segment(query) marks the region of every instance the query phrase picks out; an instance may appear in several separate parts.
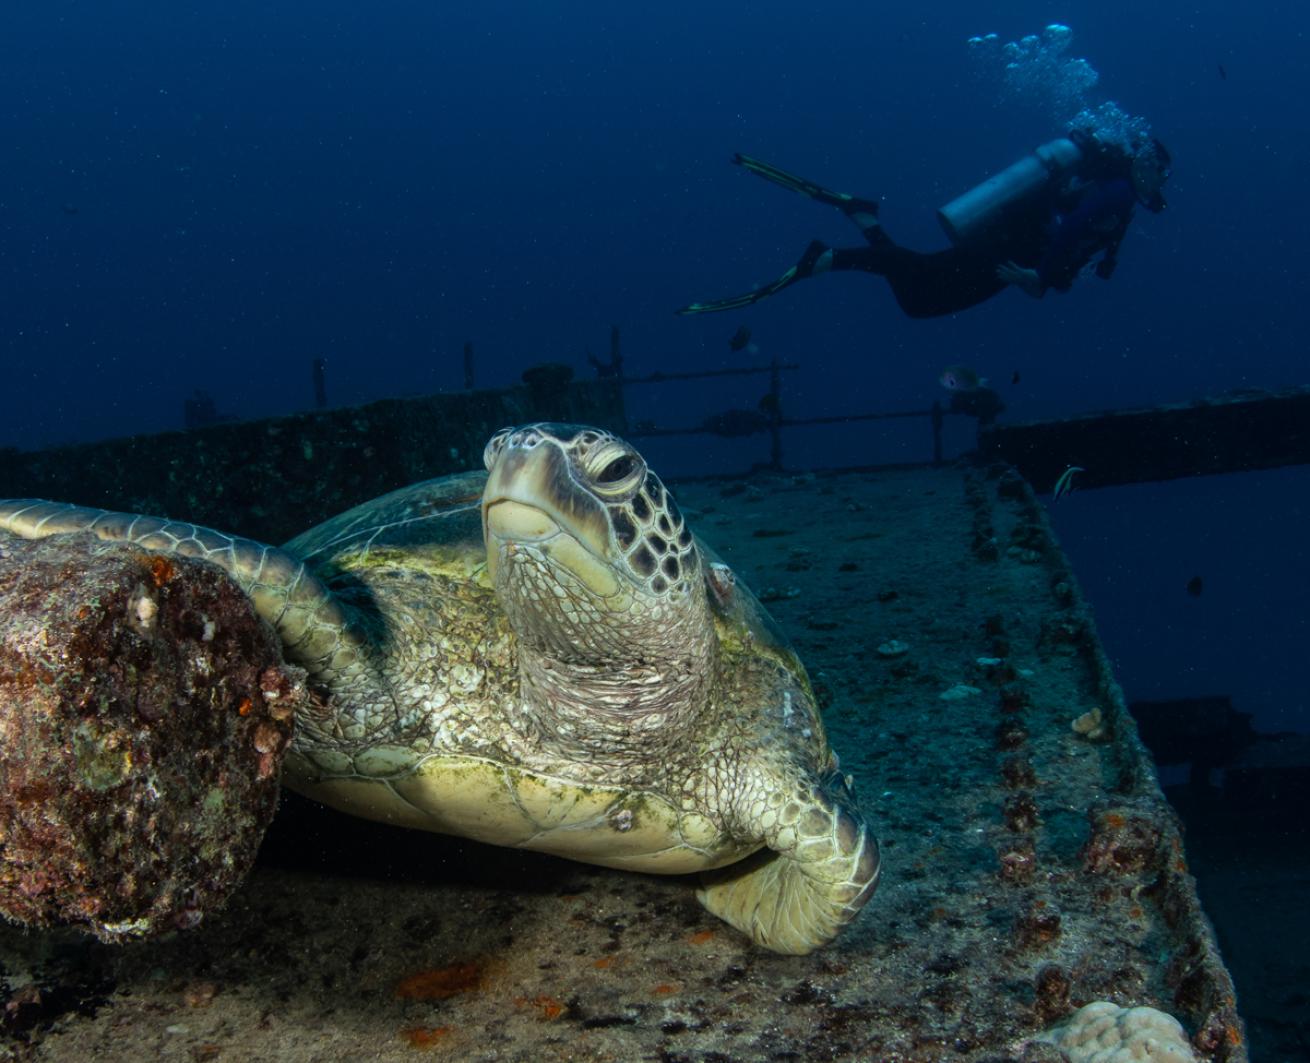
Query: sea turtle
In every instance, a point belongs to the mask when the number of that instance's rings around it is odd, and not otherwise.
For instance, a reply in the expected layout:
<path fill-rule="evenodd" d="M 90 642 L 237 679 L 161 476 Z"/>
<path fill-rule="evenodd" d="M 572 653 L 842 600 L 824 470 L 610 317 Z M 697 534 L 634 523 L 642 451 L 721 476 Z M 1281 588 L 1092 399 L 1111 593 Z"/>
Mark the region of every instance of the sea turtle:
<path fill-rule="evenodd" d="M 29 538 L 84 531 L 218 564 L 233 577 L 280 636 L 286 659 L 306 669 L 324 708 L 299 720 L 283 778 L 290 787 L 335 808 L 376 820 L 540 851 L 617 868 L 664 873 L 704 872 L 698 895 L 705 907 L 771 950 L 802 955 L 831 940 L 873 894 L 879 875 L 879 852 L 828 745 L 808 678 L 794 651 L 756 599 L 689 530 L 670 494 L 632 446 L 603 429 L 541 423 L 497 432 L 484 449 L 486 470 L 425 481 L 362 504 L 277 547 L 180 522 L 32 500 L 0 502 L 0 528 Z"/>

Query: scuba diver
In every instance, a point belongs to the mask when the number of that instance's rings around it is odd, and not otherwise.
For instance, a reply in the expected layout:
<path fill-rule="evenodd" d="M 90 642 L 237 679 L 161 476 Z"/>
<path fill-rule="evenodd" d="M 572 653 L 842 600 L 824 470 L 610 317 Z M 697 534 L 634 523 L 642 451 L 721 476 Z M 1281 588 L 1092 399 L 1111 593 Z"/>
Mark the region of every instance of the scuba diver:
<path fill-rule="evenodd" d="M 834 192 L 745 155 L 735 154 L 733 162 L 768 180 L 841 210 L 861 231 L 868 246 L 834 249 L 815 239 L 796 264 L 771 283 L 739 296 L 687 305 L 677 313 L 694 314 L 736 309 L 758 302 L 802 279 L 831 271 L 860 270 L 885 277 L 903 311 L 914 319 L 952 314 L 983 302 L 1011 285 L 1038 299 L 1048 290 L 1067 291 L 1083 268 L 1100 253 L 1094 272 L 1104 280 L 1114 272 L 1119 247 L 1137 203 L 1156 214 L 1165 208 L 1161 189 L 1171 173 L 1169 153 L 1157 139 L 1138 144 L 1131 151 L 1102 141 L 1084 130 L 1072 130 L 1069 135 L 1046 144 L 940 209 L 937 215 L 953 246 L 937 252 L 920 252 L 899 246 L 882 230 L 876 202 Z"/>

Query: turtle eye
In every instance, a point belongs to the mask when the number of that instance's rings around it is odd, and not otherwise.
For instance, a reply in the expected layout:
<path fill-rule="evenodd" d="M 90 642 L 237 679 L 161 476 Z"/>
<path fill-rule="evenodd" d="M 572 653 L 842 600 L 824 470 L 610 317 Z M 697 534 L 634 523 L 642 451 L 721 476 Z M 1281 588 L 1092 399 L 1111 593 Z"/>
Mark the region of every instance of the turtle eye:
<path fill-rule="evenodd" d="M 585 459 L 585 470 L 591 480 L 595 491 L 606 498 L 613 498 L 628 495 L 644 481 L 646 474 L 645 463 L 635 451 L 614 439 L 594 449 Z"/>
<path fill-rule="evenodd" d="M 609 462 L 597 475 L 597 482 L 608 485 L 618 483 L 630 477 L 636 466 L 635 459 L 630 455 L 623 455 Z"/>
<path fill-rule="evenodd" d="M 504 448 L 505 442 L 514 429 L 506 428 L 500 430 L 493 435 L 484 448 L 483 460 L 487 471 L 491 470 Z"/>

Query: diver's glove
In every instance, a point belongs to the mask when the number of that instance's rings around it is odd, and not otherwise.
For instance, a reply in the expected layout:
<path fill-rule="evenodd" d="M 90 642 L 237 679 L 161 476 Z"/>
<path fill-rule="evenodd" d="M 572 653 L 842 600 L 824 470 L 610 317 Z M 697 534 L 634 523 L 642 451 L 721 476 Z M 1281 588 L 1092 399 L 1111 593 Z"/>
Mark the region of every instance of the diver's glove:
<path fill-rule="evenodd" d="M 997 267 L 996 278 L 1006 284 L 1017 287 L 1030 297 L 1041 298 L 1044 293 L 1044 286 L 1036 269 L 1020 267 L 1012 261 L 1008 261 Z"/>

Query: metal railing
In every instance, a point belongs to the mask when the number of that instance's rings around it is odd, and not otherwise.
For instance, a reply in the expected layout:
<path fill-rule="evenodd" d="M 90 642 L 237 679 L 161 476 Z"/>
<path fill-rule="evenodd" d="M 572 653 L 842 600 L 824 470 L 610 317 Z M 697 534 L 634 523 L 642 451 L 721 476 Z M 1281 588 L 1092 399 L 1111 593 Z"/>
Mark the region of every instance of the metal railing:
<path fill-rule="evenodd" d="M 633 437 L 708 435 L 724 438 L 737 438 L 767 433 L 770 443 L 769 461 L 764 467 L 781 470 L 783 462 L 782 430 L 786 429 L 874 421 L 926 418 L 931 424 L 934 465 L 943 462 L 943 425 L 948 415 L 971 416 L 977 419 L 979 431 L 993 423 L 1001 407 L 994 392 L 956 393 L 948 407 L 935 400 L 928 409 L 869 412 L 794 418 L 783 416 L 782 373 L 802 369 L 801 364 L 774 358 L 763 364 L 677 372 L 657 372 L 634 376 L 625 375 L 619 326 L 612 325 L 608 361 L 599 360 L 588 350 L 585 357 L 599 378 L 617 386 L 620 404 L 626 408 L 624 389 L 629 386 L 668 384 L 721 377 L 769 375 L 769 389 L 754 408 L 729 409 L 710 416 L 697 425 L 661 426 L 649 420 L 638 420 L 628 425 L 626 435 Z M 473 343 L 464 343 L 464 387 L 471 390 L 474 383 Z M 546 367 L 571 376 L 567 365 L 553 365 Z"/>
<path fill-rule="evenodd" d="M 945 407 L 937 400 L 928 409 L 857 413 L 811 417 L 789 418 L 782 415 L 782 373 L 801 369 L 800 364 L 773 359 L 767 364 L 683 372 L 657 372 L 642 376 L 624 376 L 617 329 L 614 325 L 611 332 L 611 358 L 608 364 L 589 358 L 599 375 L 612 380 L 621 387 L 686 381 L 718 377 L 769 374 L 769 390 L 755 409 L 733 409 L 714 415 L 697 425 L 662 428 L 651 421 L 637 421 L 629 426 L 627 434 L 633 437 L 673 436 L 705 434 L 728 438 L 767 433 L 771 442 L 768 468 L 781 470 L 783 462 L 782 429 L 872 421 L 923 418 L 930 420 L 933 444 L 933 464 L 943 462 L 943 424 L 947 415 L 975 416 L 982 426 L 983 418 L 974 410 Z"/>

